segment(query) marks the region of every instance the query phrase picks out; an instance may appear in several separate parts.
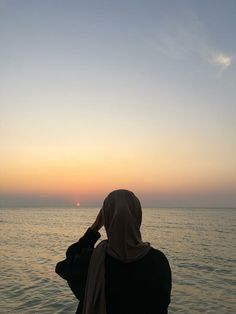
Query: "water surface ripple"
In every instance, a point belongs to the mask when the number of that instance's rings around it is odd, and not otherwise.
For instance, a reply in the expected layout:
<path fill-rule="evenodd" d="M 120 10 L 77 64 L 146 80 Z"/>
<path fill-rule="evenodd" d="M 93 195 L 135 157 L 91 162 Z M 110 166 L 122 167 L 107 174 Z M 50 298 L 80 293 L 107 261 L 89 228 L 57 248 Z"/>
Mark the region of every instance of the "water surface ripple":
<path fill-rule="evenodd" d="M 235 274 L 236 256 L 236 236 L 235 232 L 236 220 L 236 210 L 232 209 L 156 209 L 145 208 L 143 212 L 143 224 L 142 229 L 143 239 L 164 252 L 168 258 L 172 267 L 173 277 L 172 303 L 170 307 L 169 313 L 194 314 L 204 313 L 209 314 L 236 314 L 236 278 Z M 68 313 L 74 313 L 77 306 L 77 301 L 73 296 L 65 282 L 55 274 L 54 269 L 56 262 L 64 258 L 64 253 L 67 246 L 78 239 L 85 231 L 96 216 L 97 209 L 37 209 L 0 209 L 1 239 L 1 276 L 0 284 L 1 292 L 0 313 L 20 313 L 24 314 L 33 313 L 51 314 Z M 105 235 L 103 230 L 101 239 L 105 239 Z"/>

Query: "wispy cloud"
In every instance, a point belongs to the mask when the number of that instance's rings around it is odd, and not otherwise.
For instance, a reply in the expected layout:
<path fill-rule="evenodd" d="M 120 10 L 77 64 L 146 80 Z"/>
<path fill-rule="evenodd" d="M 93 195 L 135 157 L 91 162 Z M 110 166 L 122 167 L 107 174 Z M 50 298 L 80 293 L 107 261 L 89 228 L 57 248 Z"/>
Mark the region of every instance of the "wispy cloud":
<path fill-rule="evenodd" d="M 223 53 L 217 53 L 213 55 L 212 56 L 212 62 L 218 66 L 222 68 L 222 70 L 224 70 L 231 65 L 232 61 L 232 57 L 229 56 Z"/>
<path fill-rule="evenodd" d="M 233 57 L 229 55 L 222 50 L 215 47 L 210 43 L 210 38 L 208 37 L 206 29 L 203 22 L 199 18 L 192 10 L 186 9 L 178 13 L 167 23 L 164 21 L 160 30 L 156 33 L 154 38 L 151 43 L 154 48 L 159 52 L 175 59 L 183 59 L 198 58 L 203 60 L 209 64 L 211 64 L 217 68 L 219 73 L 221 73 L 232 65 Z"/>

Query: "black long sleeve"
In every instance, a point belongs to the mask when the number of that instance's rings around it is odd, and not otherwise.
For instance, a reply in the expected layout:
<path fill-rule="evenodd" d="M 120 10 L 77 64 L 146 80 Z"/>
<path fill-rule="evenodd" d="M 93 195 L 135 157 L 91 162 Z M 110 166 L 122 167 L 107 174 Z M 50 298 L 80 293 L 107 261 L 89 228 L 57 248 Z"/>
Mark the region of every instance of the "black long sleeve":
<path fill-rule="evenodd" d="M 83 299 L 86 280 L 90 258 L 95 244 L 100 237 L 100 233 L 95 231 L 90 228 L 88 228 L 84 235 L 79 239 L 79 241 L 69 246 L 66 252 L 66 259 L 57 263 L 55 270 L 56 273 L 65 280 L 66 280 L 69 286 L 74 294 L 79 300 Z"/>
<path fill-rule="evenodd" d="M 79 241 L 69 246 L 66 252 L 66 257 L 72 259 L 70 258 L 74 258 L 76 254 L 80 254 L 81 253 L 83 249 L 87 248 L 88 249 L 92 249 L 97 241 L 100 237 L 101 236 L 99 232 L 97 232 L 90 228 L 88 228 L 84 235 L 79 239 Z"/>

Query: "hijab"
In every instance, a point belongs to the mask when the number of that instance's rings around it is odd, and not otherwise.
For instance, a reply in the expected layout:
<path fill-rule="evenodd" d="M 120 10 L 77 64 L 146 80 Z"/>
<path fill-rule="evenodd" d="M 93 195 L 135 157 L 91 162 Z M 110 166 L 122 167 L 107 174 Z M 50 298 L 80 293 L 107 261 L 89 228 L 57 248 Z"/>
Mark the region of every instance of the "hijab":
<path fill-rule="evenodd" d="M 105 281 L 105 256 L 107 254 L 119 260 L 124 263 L 127 263 L 139 260 L 147 254 L 150 248 L 150 244 L 142 241 L 140 230 L 142 219 L 142 211 L 140 203 L 134 193 L 127 190 L 115 190 L 108 195 L 104 201 L 102 209 L 103 222 L 107 235 L 108 239 L 101 242 L 93 251 L 90 261 L 86 283 L 83 310 L 83 314 L 106 314 Z"/>

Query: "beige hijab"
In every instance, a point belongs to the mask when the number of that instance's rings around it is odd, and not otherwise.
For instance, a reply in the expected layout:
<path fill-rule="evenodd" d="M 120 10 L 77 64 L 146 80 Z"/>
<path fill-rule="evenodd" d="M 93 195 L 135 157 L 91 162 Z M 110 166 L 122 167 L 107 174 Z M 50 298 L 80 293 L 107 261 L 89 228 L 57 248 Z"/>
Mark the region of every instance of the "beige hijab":
<path fill-rule="evenodd" d="M 117 190 L 110 193 L 104 201 L 102 209 L 103 221 L 107 234 L 108 240 L 102 241 L 94 250 L 91 257 L 86 284 L 83 308 L 83 314 L 106 314 L 105 283 L 105 259 L 106 253 L 119 260 L 125 263 L 128 263 L 140 259 L 146 255 L 150 248 L 150 244 L 142 242 L 140 229 L 142 218 L 142 211 L 140 203 L 137 197 L 132 192 L 125 190 Z"/>

